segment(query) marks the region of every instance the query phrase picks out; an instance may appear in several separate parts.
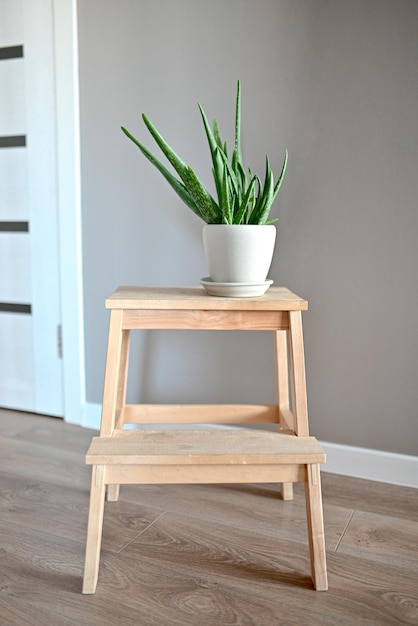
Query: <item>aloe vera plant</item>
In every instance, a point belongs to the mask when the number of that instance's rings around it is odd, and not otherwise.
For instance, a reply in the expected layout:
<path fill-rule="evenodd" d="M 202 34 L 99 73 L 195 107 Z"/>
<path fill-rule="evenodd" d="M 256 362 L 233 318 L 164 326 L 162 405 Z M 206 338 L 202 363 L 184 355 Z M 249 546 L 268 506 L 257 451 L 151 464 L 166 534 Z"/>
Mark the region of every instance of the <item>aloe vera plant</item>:
<path fill-rule="evenodd" d="M 186 205 L 197 215 L 208 224 L 269 224 L 278 220 L 269 218 L 271 208 L 283 181 L 288 159 L 288 154 L 286 149 L 282 168 L 279 179 L 275 182 L 267 155 L 264 182 L 258 175 L 246 170 L 243 163 L 241 145 L 241 86 L 238 80 L 235 113 L 235 143 L 231 158 L 229 158 L 227 143 L 222 140 L 218 124 L 215 119 L 211 128 L 203 108 L 199 106 L 211 154 L 213 175 L 217 197 L 217 202 L 202 183 L 192 168 L 181 159 L 160 134 L 145 114 L 142 115 L 143 121 L 162 152 L 177 174 L 179 179 L 173 174 L 135 137 L 123 126 L 122 131 L 133 141 L 145 156 L 160 172 Z"/>

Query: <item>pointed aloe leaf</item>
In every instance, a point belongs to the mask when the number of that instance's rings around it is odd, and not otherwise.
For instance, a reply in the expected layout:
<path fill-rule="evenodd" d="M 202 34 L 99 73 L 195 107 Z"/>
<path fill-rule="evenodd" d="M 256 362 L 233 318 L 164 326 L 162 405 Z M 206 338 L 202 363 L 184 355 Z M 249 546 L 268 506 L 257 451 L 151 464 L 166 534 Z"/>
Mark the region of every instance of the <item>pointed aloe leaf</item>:
<path fill-rule="evenodd" d="M 238 224 L 245 223 L 244 216 L 248 213 L 249 205 L 252 195 L 254 191 L 255 183 L 256 180 L 254 176 L 247 189 L 240 205 L 234 217 L 234 224 Z"/>
<path fill-rule="evenodd" d="M 276 196 L 280 188 L 283 181 L 284 175 L 286 171 L 288 159 L 288 152 L 289 151 L 285 150 L 285 155 L 281 173 L 277 182 L 274 189 L 274 197 Z"/>
<path fill-rule="evenodd" d="M 241 89 L 240 82 L 238 79 L 237 86 L 236 104 L 235 119 L 235 149 L 237 153 L 237 158 L 239 163 L 242 163 L 241 135 Z"/>
<path fill-rule="evenodd" d="M 236 151 L 235 149 L 232 158 L 232 168 L 235 173 L 237 184 L 239 191 L 239 202 L 241 202 L 247 188 L 247 176 L 244 168 L 242 164 L 238 160 Z M 250 182 L 253 177 L 250 171 Z"/>
<path fill-rule="evenodd" d="M 203 185 L 191 167 L 187 167 L 183 180 L 187 189 L 207 223 L 215 223 L 219 216 L 219 208 L 215 201 Z"/>
<path fill-rule="evenodd" d="M 162 151 L 176 171 L 179 175 L 187 190 L 195 202 L 197 207 L 204 217 L 205 220 L 212 219 L 213 215 L 217 213 L 217 204 L 193 171 L 175 152 L 164 139 L 147 117 L 143 115 L 143 120 L 151 134 Z"/>
<path fill-rule="evenodd" d="M 222 140 L 219 145 L 211 128 L 204 110 L 202 106 L 198 104 L 208 141 L 212 158 L 217 148 L 222 148 Z M 216 119 L 214 123 L 215 125 Z"/>
<path fill-rule="evenodd" d="M 234 191 L 235 196 L 239 195 L 239 183 L 234 171 L 226 156 L 222 151 L 220 155 L 223 161 L 223 167 L 226 168 L 228 174 Z"/>
<path fill-rule="evenodd" d="M 187 168 L 187 164 L 183 161 L 165 140 L 150 121 L 144 113 L 142 118 L 150 133 L 170 163 L 183 180 L 183 175 Z"/>
<path fill-rule="evenodd" d="M 268 184 L 266 191 L 265 197 L 263 203 L 260 208 L 260 211 L 257 217 L 257 224 L 264 224 L 267 222 L 271 208 L 272 204 L 273 192 L 273 181 L 272 176 Z"/>
<path fill-rule="evenodd" d="M 237 164 L 238 174 L 241 180 L 242 189 L 243 188 L 245 188 L 247 184 L 247 178 L 245 170 L 242 164 L 238 162 Z M 250 174 L 250 180 L 253 178 Z"/>
<path fill-rule="evenodd" d="M 223 153 L 217 147 L 215 151 L 212 158 L 213 166 L 212 171 L 219 204 L 221 203 L 222 191 L 223 162 L 221 154 Z"/>
<path fill-rule="evenodd" d="M 266 173 L 263 188 L 260 187 L 258 197 L 253 211 L 251 215 L 251 222 L 255 224 L 265 224 L 268 218 L 270 210 L 276 194 L 274 184 L 273 174 L 270 167 L 268 155 L 266 158 Z"/>
<path fill-rule="evenodd" d="M 257 189 L 254 195 L 254 201 L 248 220 L 248 224 L 259 224 L 259 215 L 261 214 L 262 208 L 264 205 L 265 191 L 265 187 L 262 185 L 260 177 L 256 174 L 254 176 L 257 185 Z"/>
<path fill-rule="evenodd" d="M 229 179 L 226 165 L 224 168 L 222 186 L 222 202 L 221 206 L 222 216 L 222 223 L 232 224 L 233 212 L 231 202 L 231 195 Z"/>
<path fill-rule="evenodd" d="M 214 164 L 212 169 L 213 177 L 215 184 L 216 191 L 217 191 L 218 204 L 220 207 L 222 203 L 223 191 L 223 164 L 222 151 L 216 146 L 215 152 L 212 159 Z"/>
<path fill-rule="evenodd" d="M 217 146 L 220 150 L 224 152 L 227 157 L 228 157 L 228 146 L 227 141 L 223 142 L 218 123 L 216 119 L 214 119 L 213 124 L 213 136 L 215 140 Z M 206 124 L 205 127 L 206 129 Z M 209 124 L 208 127 L 209 129 Z"/>
<path fill-rule="evenodd" d="M 213 135 L 216 143 L 218 147 L 222 150 L 224 149 L 224 146 L 222 138 L 220 132 L 218 123 L 216 119 L 213 122 Z"/>
<path fill-rule="evenodd" d="M 240 164 L 238 160 L 237 151 L 234 149 L 231 160 L 231 166 L 235 176 L 240 190 L 242 190 L 243 186 L 242 183 L 242 179 L 240 171 L 240 167 L 243 169 L 241 164 Z"/>
<path fill-rule="evenodd" d="M 264 185 L 262 193 L 254 215 L 255 223 L 260 224 L 264 224 L 268 218 L 272 202 L 274 188 L 274 184 L 273 175 L 268 165 L 268 159 L 267 161 L 266 176 Z"/>
<path fill-rule="evenodd" d="M 132 140 L 145 156 L 160 172 L 185 204 L 197 215 L 202 219 L 204 219 L 192 197 L 190 195 L 185 186 L 168 171 L 165 167 L 157 158 L 124 127 L 120 127 L 127 137 Z"/>
<path fill-rule="evenodd" d="M 238 169 L 237 154 L 235 148 L 232 154 L 231 164 L 232 168 L 236 174 L 238 173 Z"/>
<path fill-rule="evenodd" d="M 274 189 L 274 179 L 272 171 L 270 165 L 268 156 L 266 156 L 266 169 L 264 186 L 263 195 L 265 196 L 264 200 L 265 206 L 270 205 L 272 201 L 273 197 Z"/>
<path fill-rule="evenodd" d="M 204 110 L 202 106 L 199 104 L 199 108 L 203 122 L 209 145 L 213 167 L 213 174 L 219 203 L 221 202 L 222 192 L 223 162 L 220 154 L 222 151 L 222 141 L 219 136 L 220 145 L 219 145 L 211 128 Z M 214 124 L 215 129 L 217 125 L 215 120 Z"/>
<path fill-rule="evenodd" d="M 288 157 L 288 153 L 286 149 L 285 156 L 280 176 L 277 182 L 274 187 L 271 191 L 271 195 L 268 199 L 266 203 L 263 211 L 260 216 L 260 223 L 264 223 L 269 224 L 276 222 L 277 218 L 276 219 L 268 220 L 268 218 L 271 208 L 281 186 L 286 169 L 287 165 Z"/>

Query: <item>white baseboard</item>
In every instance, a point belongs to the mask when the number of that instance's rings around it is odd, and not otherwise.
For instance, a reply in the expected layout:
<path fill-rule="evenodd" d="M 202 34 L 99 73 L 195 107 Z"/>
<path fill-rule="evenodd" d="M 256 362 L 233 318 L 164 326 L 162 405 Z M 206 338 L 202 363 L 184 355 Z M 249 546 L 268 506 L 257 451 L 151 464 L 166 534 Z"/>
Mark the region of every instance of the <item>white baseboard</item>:
<path fill-rule="evenodd" d="M 418 488 L 418 457 L 387 452 L 320 441 L 327 455 L 327 462 L 321 467 L 322 471 L 347 476 L 410 487 Z M 99 404 L 87 403 L 83 426 L 92 429 L 100 429 L 101 408 Z"/>
<path fill-rule="evenodd" d="M 322 471 L 348 476 L 388 483 L 404 486 L 418 488 L 418 457 L 389 452 L 330 443 L 320 441 L 327 455 L 326 464 L 321 467 Z"/>

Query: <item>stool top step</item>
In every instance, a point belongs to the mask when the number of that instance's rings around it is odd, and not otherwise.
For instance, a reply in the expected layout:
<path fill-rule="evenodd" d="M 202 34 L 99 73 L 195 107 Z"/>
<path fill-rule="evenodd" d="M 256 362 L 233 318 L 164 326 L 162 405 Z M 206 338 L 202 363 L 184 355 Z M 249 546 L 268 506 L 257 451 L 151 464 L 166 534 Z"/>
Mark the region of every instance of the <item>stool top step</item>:
<path fill-rule="evenodd" d="M 308 302 L 285 287 L 270 287 L 263 296 L 248 298 L 215 297 L 207 294 L 203 287 L 159 287 L 119 286 L 106 300 L 106 309 L 137 309 L 150 310 L 155 309 L 178 310 L 225 310 L 284 311 L 307 310 Z"/>
<path fill-rule="evenodd" d="M 203 465 L 290 464 L 325 463 L 325 453 L 314 437 L 301 437 L 264 430 L 231 428 L 223 429 L 115 430 L 113 437 L 94 437 L 86 456 L 86 464 L 171 465 Z"/>

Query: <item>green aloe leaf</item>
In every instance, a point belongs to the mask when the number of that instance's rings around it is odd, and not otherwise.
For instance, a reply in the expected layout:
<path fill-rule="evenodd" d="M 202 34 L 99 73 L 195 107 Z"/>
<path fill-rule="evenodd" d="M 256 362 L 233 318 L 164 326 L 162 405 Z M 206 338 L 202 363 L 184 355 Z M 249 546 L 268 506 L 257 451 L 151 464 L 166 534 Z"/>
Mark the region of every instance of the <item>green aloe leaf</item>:
<path fill-rule="evenodd" d="M 184 173 L 187 169 L 187 165 L 171 147 L 164 139 L 144 113 L 142 118 L 150 133 L 168 160 L 179 175 L 182 179 Z"/>
<path fill-rule="evenodd" d="M 195 173 L 189 166 L 184 174 L 183 181 L 187 189 L 203 216 L 205 221 L 208 223 L 216 223 L 219 217 L 219 207 L 204 187 Z"/>
<path fill-rule="evenodd" d="M 231 195 L 230 184 L 226 165 L 224 168 L 222 186 L 222 201 L 221 205 L 222 217 L 222 223 L 228 224 L 232 224 L 233 212 L 231 202 Z"/>
<path fill-rule="evenodd" d="M 247 185 L 247 178 L 245 170 L 242 164 L 238 162 L 237 165 L 238 174 L 240 178 L 241 182 L 241 186 L 244 190 L 245 189 Z M 250 176 L 250 180 L 254 177 Z"/>
<path fill-rule="evenodd" d="M 220 154 L 223 152 L 222 145 L 222 140 L 220 136 L 216 121 L 214 123 L 215 133 L 213 133 L 204 110 L 202 106 L 199 104 L 199 108 L 203 122 L 209 145 L 212 160 L 214 180 L 218 198 L 219 206 L 221 202 L 223 191 L 222 192 L 223 179 L 223 161 Z M 216 132 L 218 135 L 218 141 L 215 136 Z"/>
<path fill-rule="evenodd" d="M 238 209 L 235 214 L 233 223 L 238 224 L 245 223 L 244 216 L 248 213 L 249 209 L 249 205 L 253 194 L 256 180 L 254 176 L 248 187 L 240 205 Z"/>
<path fill-rule="evenodd" d="M 274 197 L 276 196 L 282 184 L 284 176 L 286 171 L 288 160 L 288 152 L 289 151 L 285 150 L 285 155 L 281 173 L 277 182 L 274 189 Z"/>
<path fill-rule="evenodd" d="M 238 196 L 240 191 L 240 186 L 239 181 L 233 169 L 226 156 L 222 151 L 220 155 L 223 161 L 223 167 L 226 168 L 227 172 L 228 173 L 235 196 Z"/>
<path fill-rule="evenodd" d="M 235 149 L 237 153 L 237 158 L 239 163 L 242 163 L 241 133 L 241 87 L 239 79 L 237 85 L 236 105 L 235 116 Z"/>
<path fill-rule="evenodd" d="M 212 221 L 218 213 L 218 208 L 216 203 L 192 169 L 184 162 L 164 139 L 147 117 L 143 114 L 143 119 L 148 129 L 156 142 L 173 167 L 179 175 L 189 193 L 194 200 L 200 212 Z"/>
<path fill-rule="evenodd" d="M 224 143 L 221 136 L 218 123 L 216 119 L 213 122 L 213 136 L 215 140 L 217 146 L 222 150 L 224 150 Z"/>
<path fill-rule="evenodd" d="M 288 158 L 288 151 L 286 150 L 283 164 L 280 176 L 275 186 L 272 188 L 269 187 L 269 194 L 266 200 L 264 208 L 259 217 L 259 222 L 260 224 L 277 222 L 277 218 L 268 221 L 268 217 L 271 210 L 272 205 L 277 195 L 283 181 L 283 178 L 286 170 Z M 271 177 L 271 186 L 273 186 L 273 176 L 271 170 L 269 170 Z M 268 162 L 268 156 L 267 158 L 267 164 Z"/>
<path fill-rule="evenodd" d="M 189 193 L 184 185 L 176 178 L 167 169 L 143 144 L 124 127 L 121 128 L 125 135 L 134 142 L 144 155 L 160 172 L 180 198 L 192 211 L 202 219 L 204 218 L 192 197 Z"/>

